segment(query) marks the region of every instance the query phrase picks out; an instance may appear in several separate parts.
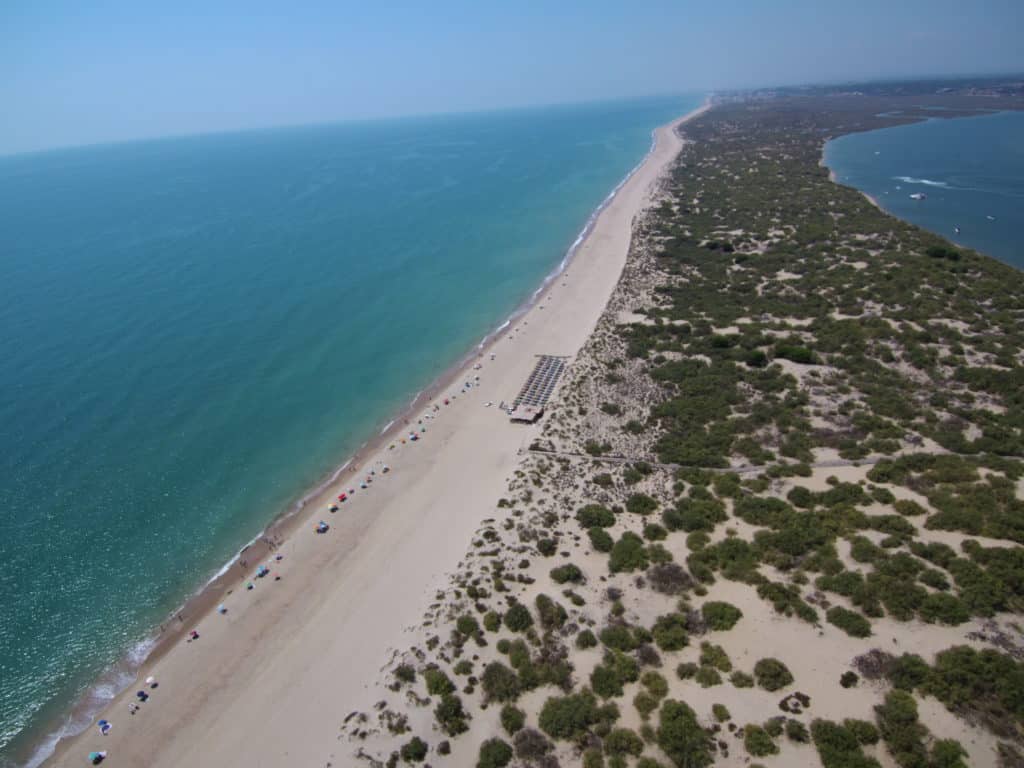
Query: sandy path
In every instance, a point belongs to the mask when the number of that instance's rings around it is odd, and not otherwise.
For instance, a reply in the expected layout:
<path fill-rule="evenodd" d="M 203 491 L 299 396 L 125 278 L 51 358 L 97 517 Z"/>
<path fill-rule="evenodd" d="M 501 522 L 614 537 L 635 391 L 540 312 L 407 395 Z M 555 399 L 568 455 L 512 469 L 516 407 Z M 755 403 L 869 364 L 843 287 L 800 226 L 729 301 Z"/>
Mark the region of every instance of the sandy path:
<path fill-rule="evenodd" d="M 420 441 L 381 450 L 364 461 L 359 479 L 377 462 L 387 461 L 392 472 L 376 475 L 368 491 L 360 491 L 334 516 L 324 511 L 337 486 L 309 506 L 313 518 L 282 545 L 283 560 L 274 567 L 283 580 L 253 579 L 254 589 L 247 592 L 243 582 L 225 599 L 228 615 L 209 614 L 197 624 L 200 640 L 181 643 L 140 675 L 155 675 L 161 684 L 134 717 L 127 711 L 135 687 L 114 701 L 103 716 L 115 723 L 111 734 L 102 738 L 94 728 L 62 745 L 49 764 L 81 766 L 90 750 L 109 750 L 108 766 L 215 766 L 348 765 L 352 746 L 336 737 L 344 717 L 353 710 L 370 708 L 371 686 L 393 650 L 405 648 L 405 627 L 416 622 L 468 548 L 474 530 L 493 507 L 537 428 L 512 425 L 495 404 L 512 398 L 532 368 L 537 354 L 575 355 L 594 327 L 625 265 L 633 219 L 648 201 L 652 185 L 682 147 L 676 123 L 657 129 L 655 148 L 600 216 L 566 274 L 553 282 L 541 300 L 483 355 L 468 365 L 458 382 L 480 375 L 480 384 L 441 409 Z M 331 531 L 318 537 L 310 529 L 317 518 L 329 519 Z M 344 486 L 358 485 L 347 471 Z"/>

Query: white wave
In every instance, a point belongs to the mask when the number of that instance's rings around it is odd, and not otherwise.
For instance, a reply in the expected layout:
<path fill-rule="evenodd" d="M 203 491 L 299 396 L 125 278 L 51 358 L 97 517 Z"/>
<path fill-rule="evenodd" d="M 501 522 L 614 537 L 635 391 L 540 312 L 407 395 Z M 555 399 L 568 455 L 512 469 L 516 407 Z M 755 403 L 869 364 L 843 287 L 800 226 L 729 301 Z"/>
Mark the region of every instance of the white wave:
<path fill-rule="evenodd" d="M 384 435 L 391 427 L 395 422 L 395 420 L 390 420 L 384 427 L 379 434 Z"/>
<path fill-rule="evenodd" d="M 910 184 L 917 184 L 942 188 L 949 188 L 949 185 L 945 182 L 907 176 L 897 176 L 893 179 Z"/>

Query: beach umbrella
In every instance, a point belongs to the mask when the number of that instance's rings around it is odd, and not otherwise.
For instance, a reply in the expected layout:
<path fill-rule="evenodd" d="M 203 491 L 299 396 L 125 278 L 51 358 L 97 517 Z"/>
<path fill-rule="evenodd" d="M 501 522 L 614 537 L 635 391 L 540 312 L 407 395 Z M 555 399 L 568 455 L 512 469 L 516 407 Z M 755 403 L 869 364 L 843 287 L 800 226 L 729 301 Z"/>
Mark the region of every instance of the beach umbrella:
<path fill-rule="evenodd" d="M 217 611 L 221 614 L 226 614 L 228 609 L 222 604 L 220 605 L 219 605 Z"/>
<path fill-rule="evenodd" d="M 149 685 L 153 685 L 157 682 L 156 678 L 154 676 L 150 676 L 145 679 L 145 683 Z"/>

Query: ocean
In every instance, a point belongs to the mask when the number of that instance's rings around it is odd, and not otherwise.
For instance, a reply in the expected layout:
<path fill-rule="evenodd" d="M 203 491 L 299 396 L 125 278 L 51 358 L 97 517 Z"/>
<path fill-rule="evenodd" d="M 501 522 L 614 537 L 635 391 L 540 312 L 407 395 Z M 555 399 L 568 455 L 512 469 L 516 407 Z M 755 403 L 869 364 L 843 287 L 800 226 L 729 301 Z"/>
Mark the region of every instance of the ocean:
<path fill-rule="evenodd" d="M 825 162 L 836 174 L 838 181 L 870 194 L 886 211 L 956 242 L 997 258 L 1019 268 L 1024 268 L 1024 112 L 1003 112 L 949 119 L 934 118 L 923 122 L 838 137 L 826 145 Z M 925 199 L 914 200 L 910 194 L 925 194 Z"/>
<path fill-rule="evenodd" d="M 557 269 L 597 208 L 649 151 L 653 128 L 698 106 L 701 95 L 637 101 L 306 127 L 149 141 L 0 158 L 0 586 L 0 765 L 36 763 L 59 730 L 81 728 L 67 714 L 76 701 L 99 706 L 132 679 L 126 669 L 146 656 L 154 628 L 267 526 L 374 435 L 414 396 L 504 322 Z"/>

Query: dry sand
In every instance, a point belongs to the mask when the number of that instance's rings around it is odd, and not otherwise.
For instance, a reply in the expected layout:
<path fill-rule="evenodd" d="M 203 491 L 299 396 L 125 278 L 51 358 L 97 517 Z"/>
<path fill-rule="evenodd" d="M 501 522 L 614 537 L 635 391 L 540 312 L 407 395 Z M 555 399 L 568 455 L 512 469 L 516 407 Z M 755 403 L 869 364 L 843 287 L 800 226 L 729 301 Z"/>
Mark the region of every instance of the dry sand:
<path fill-rule="evenodd" d="M 347 713 L 372 703 L 365 700 L 392 652 L 407 645 L 406 628 L 416 622 L 465 552 L 478 523 L 490 513 L 520 459 L 521 450 L 537 435 L 537 428 L 512 425 L 496 404 L 511 399 L 532 369 L 537 354 L 576 355 L 595 325 L 625 265 L 634 218 L 649 200 L 654 183 L 682 148 L 675 127 L 704 108 L 657 130 L 654 150 L 603 211 L 565 274 L 554 281 L 531 309 L 463 370 L 444 392 L 458 397 L 423 423 L 428 430 L 418 442 L 381 447 L 306 507 L 310 518 L 281 545 L 282 561 L 271 565 L 282 580 L 254 578 L 255 561 L 224 599 L 228 614 L 209 613 L 191 625 L 201 634 L 197 641 L 181 641 L 139 673 L 158 677 L 159 686 L 135 716 L 128 713 L 137 686 L 118 697 L 102 715 L 115 725 L 105 738 L 94 728 L 61 744 L 49 764 L 81 766 L 90 750 L 107 749 L 109 766 L 259 766 L 351 764 L 351 745 L 337 736 Z M 354 487 L 373 467 L 378 470 L 369 489 L 359 491 L 332 516 L 325 509 L 342 488 Z M 323 536 L 311 531 L 316 519 L 327 519 L 332 529 Z M 460 384 L 479 374 L 480 384 L 460 394 Z M 430 411 L 443 396 L 422 407 L 414 419 Z M 379 472 L 385 461 L 392 471 Z"/>

